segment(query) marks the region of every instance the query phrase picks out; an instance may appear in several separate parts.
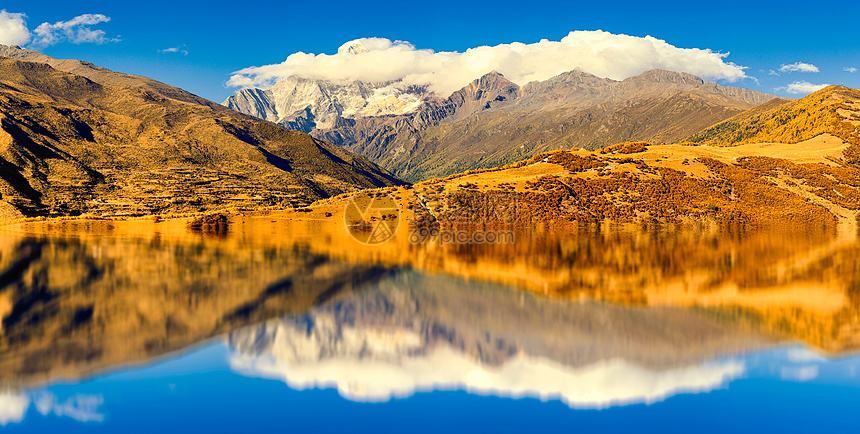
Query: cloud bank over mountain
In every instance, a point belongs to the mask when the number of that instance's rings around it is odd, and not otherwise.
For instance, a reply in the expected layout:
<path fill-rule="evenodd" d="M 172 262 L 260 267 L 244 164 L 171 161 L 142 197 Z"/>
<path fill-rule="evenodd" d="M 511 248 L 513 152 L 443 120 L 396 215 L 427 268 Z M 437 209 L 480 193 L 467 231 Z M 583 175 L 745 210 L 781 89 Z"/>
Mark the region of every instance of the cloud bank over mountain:
<path fill-rule="evenodd" d="M 22 45 L 30 42 L 30 34 L 25 19 L 26 16 L 22 13 L 10 13 L 5 10 L 0 10 L 0 44 L 9 45 Z"/>
<path fill-rule="evenodd" d="M 598 31 L 573 31 L 559 41 L 542 40 L 534 44 L 514 43 L 471 48 L 463 52 L 438 52 L 418 48 L 408 42 L 377 38 L 364 38 L 348 42 L 341 47 L 338 54 L 321 54 L 295 53 L 279 64 L 251 67 L 236 71 L 227 82 L 228 87 L 269 87 L 280 80 L 293 76 L 340 81 L 358 80 L 371 82 L 401 80 L 406 84 L 430 84 L 433 90 L 443 95 L 449 94 L 488 72 L 497 71 L 519 85 L 538 80 L 545 80 L 561 73 L 578 68 L 598 76 L 621 80 L 652 69 L 662 69 L 690 73 L 706 79 L 720 79 L 733 82 L 746 78 L 745 67 L 726 61 L 727 53 L 719 53 L 707 49 L 675 47 L 663 40 L 649 36 L 641 37 Z"/>

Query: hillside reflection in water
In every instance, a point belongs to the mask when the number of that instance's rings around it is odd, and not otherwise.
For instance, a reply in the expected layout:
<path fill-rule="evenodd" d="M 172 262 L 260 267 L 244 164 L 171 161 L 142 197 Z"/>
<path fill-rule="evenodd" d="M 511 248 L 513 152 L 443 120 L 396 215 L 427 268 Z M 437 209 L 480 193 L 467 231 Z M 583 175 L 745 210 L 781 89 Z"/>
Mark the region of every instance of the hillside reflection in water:
<path fill-rule="evenodd" d="M 244 390 L 258 377 L 283 381 L 293 390 L 332 389 L 349 401 L 396 402 L 432 391 L 465 391 L 472 394 L 559 400 L 576 409 L 661 402 L 671 396 L 720 390 L 746 378 L 770 377 L 782 382 L 828 381 L 848 385 L 856 398 L 853 351 L 860 343 L 860 248 L 856 240 L 782 231 L 726 236 L 711 227 L 650 228 L 539 228 L 517 234 L 517 243 L 505 245 L 413 245 L 400 238 L 378 248 L 351 244 L 337 224 L 325 222 L 251 220 L 234 222 L 227 234 L 194 233 L 175 223 L 72 222 L 27 224 L 2 228 L 0 235 L 0 424 L 25 428 L 42 414 L 117 427 L 130 421 L 110 396 L 154 392 L 126 379 L 120 392 L 115 378 L 145 378 L 150 371 L 195 363 L 214 382 Z"/>

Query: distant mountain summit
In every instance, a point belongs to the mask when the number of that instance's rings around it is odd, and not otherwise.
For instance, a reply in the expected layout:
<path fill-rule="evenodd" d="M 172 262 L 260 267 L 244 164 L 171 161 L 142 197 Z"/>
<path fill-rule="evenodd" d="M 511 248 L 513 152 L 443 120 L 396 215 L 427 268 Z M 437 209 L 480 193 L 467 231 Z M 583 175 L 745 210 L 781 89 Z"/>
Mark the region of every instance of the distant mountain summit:
<path fill-rule="evenodd" d="M 357 81 L 335 81 L 312 77 L 303 77 L 294 75 L 282 80 L 267 90 L 253 88 L 243 89 L 226 99 L 222 104 L 231 109 L 277 123 L 289 128 L 307 132 L 334 128 L 338 118 L 349 119 L 358 117 L 400 115 L 416 111 L 424 102 L 423 97 L 429 94 L 424 86 L 407 86 L 395 81 L 371 82 Z M 371 52 L 359 41 L 351 41 L 338 48 L 338 54 L 344 56 L 358 55 Z"/>
<path fill-rule="evenodd" d="M 358 81 L 337 83 L 313 78 L 290 77 L 277 83 L 270 90 L 244 89 L 224 102 L 225 106 L 335 143 L 366 157 L 405 179 L 415 181 L 477 168 L 493 167 L 530 157 L 542 151 L 564 148 L 598 148 L 627 140 L 645 140 L 660 144 L 677 141 L 775 97 L 765 93 L 710 83 L 690 74 L 654 69 L 621 81 L 598 77 L 577 68 L 546 80 L 518 86 L 494 70 L 446 97 L 429 92 L 427 87 L 405 86 L 402 82 L 371 83 Z M 365 53 L 366 47 L 357 42 L 338 50 L 345 55 Z"/>
<path fill-rule="evenodd" d="M 366 53 L 370 51 L 359 41 L 354 41 L 345 44 L 338 49 L 338 54 L 350 54 L 355 55 L 361 53 Z"/>

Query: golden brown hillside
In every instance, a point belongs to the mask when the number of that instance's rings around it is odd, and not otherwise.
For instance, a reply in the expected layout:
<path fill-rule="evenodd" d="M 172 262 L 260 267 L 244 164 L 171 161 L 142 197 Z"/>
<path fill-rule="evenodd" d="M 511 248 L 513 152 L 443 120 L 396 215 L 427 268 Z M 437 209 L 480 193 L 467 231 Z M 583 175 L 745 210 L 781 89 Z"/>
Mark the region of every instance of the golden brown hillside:
<path fill-rule="evenodd" d="M 85 77 L 56 70 L 47 64 L 0 58 L 0 199 L 7 212 L 11 206 L 26 215 L 135 215 L 220 209 L 238 206 L 301 205 L 339 193 L 364 188 L 400 184 L 396 178 L 365 160 L 328 143 L 223 108 L 164 96 L 154 87 L 127 87 L 98 83 Z"/>
<path fill-rule="evenodd" d="M 197 105 L 207 106 L 217 111 L 222 110 L 226 112 L 226 108 L 218 104 L 195 95 L 182 89 L 171 86 L 146 77 L 121 73 L 97 66 L 89 62 L 73 59 L 55 59 L 41 53 L 16 46 L 9 46 L 0 44 L 0 57 L 8 58 L 22 61 L 46 64 L 57 70 L 81 76 L 100 84 L 143 90 L 172 99 Z"/>
<path fill-rule="evenodd" d="M 766 103 L 691 136 L 687 141 L 718 146 L 729 146 L 752 143 L 796 143 L 811 139 L 824 133 L 828 133 L 854 145 L 860 145 L 860 132 L 856 131 L 860 120 L 856 112 L 860 109 L 860 90 L 839 86 L 830 86 L 801 99 L 780 104 Z"/>
<path fill-rule="evenodd" d="M 673 145 L 648 146 L 646 142 L 627 142 L 607 147 L 599 153 L 583 151 L 557 151 L 545 153 L 505 167 L 461 174 L 417 184 L 416 191 L 429 190 L 448 195 L 466 185 L 476 192 L 497 189 L 516 193 L 525 219 L 532 221 L 563 221 L 579 223 L 597 223 L 605 220 L 670 223 L 688 219 L 715 221 L 724 227 L 745 228 L 790 225 L 829 230 L 839 225 L 845 233 L 855 233 L 860 205 L 860 175 L 854 155 L 860 155 L 860 91 L 832 85 L 801 100 L 769 102 L 698 134 L 691 139 L 711 143 L 707 147 L 691 141 Z M 432 213 L 447 212 L 443 206 Z"/>

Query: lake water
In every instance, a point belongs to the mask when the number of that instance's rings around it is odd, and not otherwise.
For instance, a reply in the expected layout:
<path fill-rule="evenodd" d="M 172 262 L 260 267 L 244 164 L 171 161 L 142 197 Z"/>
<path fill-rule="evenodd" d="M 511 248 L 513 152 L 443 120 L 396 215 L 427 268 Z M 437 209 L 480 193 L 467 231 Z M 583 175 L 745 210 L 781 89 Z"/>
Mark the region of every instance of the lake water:
<path fill-rule="evenodd" d="M 583 228 L 540 226 L 517 232 L 515 242 L 503 244 L 411 242 L 400 236 L 374 247 L 357 243 L 338 223 L 250 216 L 233 221 L 228 231 L 191 231 L 184 222 L 143 220 L 128 222 L 84 221 L 38 222 L 0 226 L 0 430 L 12 432 L 313 432 L 566 431 L 723 431 L 842 432 L 857 430 L 860 395 L 860 245 L 853 235 L 783 230 L 740 233 L 706 225 L 659 227 L 610 226 Z"/>

